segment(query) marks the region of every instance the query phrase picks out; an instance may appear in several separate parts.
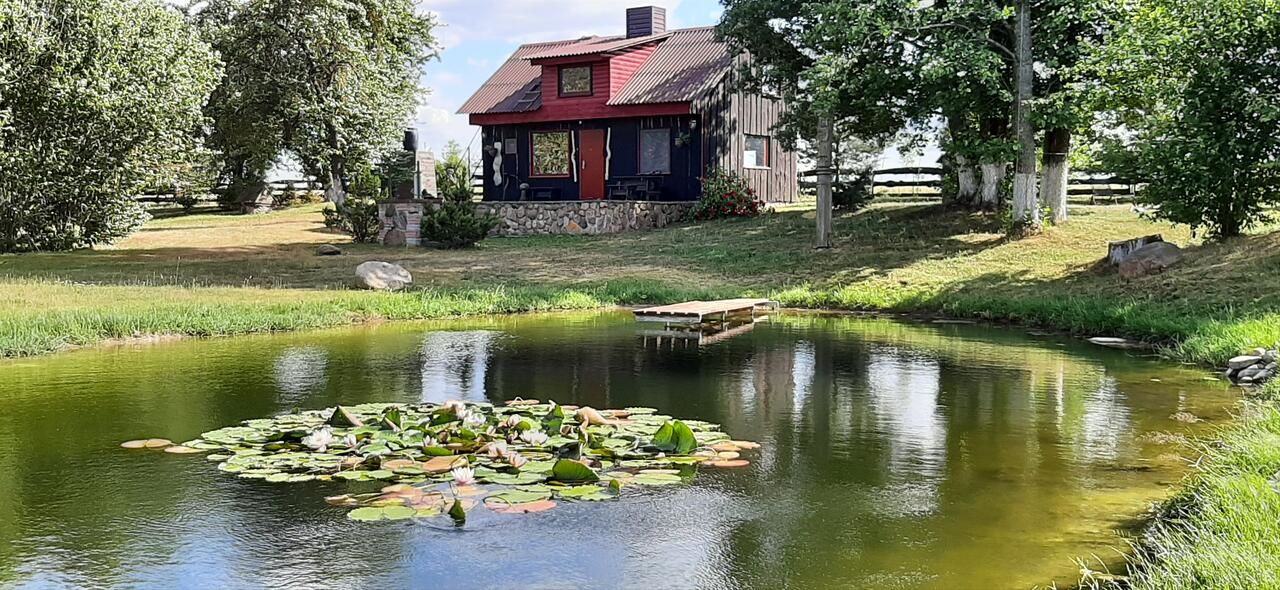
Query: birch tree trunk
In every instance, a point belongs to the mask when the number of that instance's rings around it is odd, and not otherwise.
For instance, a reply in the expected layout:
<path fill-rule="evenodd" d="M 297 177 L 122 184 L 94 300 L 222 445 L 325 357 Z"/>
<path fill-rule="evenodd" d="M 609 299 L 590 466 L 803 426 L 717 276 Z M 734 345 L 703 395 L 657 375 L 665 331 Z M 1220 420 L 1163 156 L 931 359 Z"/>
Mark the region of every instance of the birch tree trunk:
<path fill-rule="evenodd" d="M 1003 162 L 984 162 L 981 166 L 980 205 L 982 209 L 993 211 L 999 209 L 1000 201 L 1000 190 L 1008 171 L 1008 164 Z"/>
<path fill-rule="evenodd" d="M 1069 158 L 1071 139 L 1071 131 L 1065 128 L 1054 128 L 1047 131 L 1043 153 L 1044 173 L 1042 192 L 1044 201 L 1051 211 L 1051 220 L 1055 225 L 1065 222 L 1068 216 L 1067 202 L 1069 175 Z"/>
<path fill-rule="evenodd" d="M 327 169 L 327 178 L 325 192 L 325 196 L 326 200 L 340 206 L 344 204 L 347 196 L 342 180 L 343 165 L 341 161 L 334 157 L 331 161 Z"/>
<path fill-rule="evenodd" d="M 977 171 L 973 163 L 968 157 L 961 155 L 955 155 L 954 160 L 957 171 L 957 179 L 958 183 L 957 194 L 957 201 L 967 206 L 973 206 L 978 195 L 978 182 Z"/>
<path fill-rule="evenodd" d="M 827 249 L 832 247 L 832 180 L 833 146 L 834 125 L 832 119 L 828 116 L 823 116 L 819 121 L 817 133 L 817 180 L 818 189 L 817 201 L 815 249 Z"/>
<path fill-rule="evenodd" d="M 1037 196 L 1036 169 L 1037 164 L 1035 138 L 1035 132 L 1031 119 L 1031 102 L 1034 96 L 1034 80 L 1032 38 L 1030 15 L 1030 0 L 1017 0 L 1016 73 L 1017 102 L 1015 126 L 1019 149 L 1015 172 L 1013 198 L 1014 233 L 1034 233 L 1040 230 L 1040 215 Z"/>

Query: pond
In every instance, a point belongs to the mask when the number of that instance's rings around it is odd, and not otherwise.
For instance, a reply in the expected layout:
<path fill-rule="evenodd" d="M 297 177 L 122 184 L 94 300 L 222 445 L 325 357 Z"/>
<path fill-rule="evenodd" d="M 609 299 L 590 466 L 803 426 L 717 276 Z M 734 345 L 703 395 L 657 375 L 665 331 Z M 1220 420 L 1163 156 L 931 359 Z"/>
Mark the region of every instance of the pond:
<path fill-rule="evenodd" d="M 1229 421 L 1237 395 L 1205 373 L 1065 339 L 996 328 L 808 314 L 784 314 L 732 338 L 702 344 L 646 336 L 626 312 L 512 317 L 95 349 L 0 365 L 0 586 L 174 588 L 309 587 L 551 588 L 1020 588 L 1076 581 L 1078 557 L 1099 556 L 1115 568 L 1129 532 L 1150 504 L 1171 494 L 1193 452 L 1180 440 Z M 549 512 L 515 516 L 476 510 L 461 530 L 436 524 L 353 522 L 323 497 L 346 492 L 349 482 L 278 484 L 235 478 L 199 457 L 121 450 L 119 442 L 152 435 L 181 441 L 242 420 L 292 411 L 377 401 L 505 401 L 517 396 L 604 408 L 648 406 L 674 416 L 718 423 L 735 438 L 762 443 L 746 469 L 703 469 L 691 485 L 627 490 L 614 502 L 564 503 Z"/>

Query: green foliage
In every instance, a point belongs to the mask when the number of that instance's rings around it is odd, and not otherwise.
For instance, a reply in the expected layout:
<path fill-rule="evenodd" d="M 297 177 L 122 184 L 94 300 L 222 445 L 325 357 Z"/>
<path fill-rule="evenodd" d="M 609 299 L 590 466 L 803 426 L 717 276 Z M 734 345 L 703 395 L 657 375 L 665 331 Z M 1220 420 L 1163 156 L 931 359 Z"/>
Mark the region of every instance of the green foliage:
<path fill-rule="evenodd" d="M 872 175 L 867 171 L 854 179 L 834 183 L 832 195 L 833 208 L 840 211 L 853 212 L 868 206 L 874 197 L 872 189 Z"/>
<path fill-rule="evenodd" d="M 323 211 L 325 225 L 329 228 L 338 230 L 351 235 L 354 242 L 359 243 L 372 243 L 377 240 L 380 229 L 380 223 L 379 204 L 374 199 L 353 198 L 340 205 L 326 207 Z"/>
<path fill-rule="evenodd" d="M 733 172 L 715 168 L 706 178 L 702 179 L 702 195 L 691 211 L 692 218 L 698 220 L 708 220 L 731 217 L 754 217 L 760 214 L 764 204 L 742 176 Z"/>
<path fill-rule="evenodd" d="M 1155 217 L 1188 225 L 1211 236 L 1232 237 L 1268 219 L 1267 210 L 1280 202 L 1280 71 L 1280 6 L 1273 0 L 1141 0 L 1130 4 L 1114 18 L 1115 34 L 1093 54 L 1089 66 L 1106 84 L 1096 97 L 1101 108 L 1112 110 L 1111 129 L 1124 129 L 1109 135 L 1113 153 L 1125 154 L 1130 173 L 1150 183 L 1140 198 L 1155 207 Z"/>
<path fill-rule="evenodd" d="M 295 205 L 302 201 L 302 198 L 290 182 L 283 190 L 278 193 L 273 195 L 273 206 L 276 208 L 287 208 Z"/>
<path fill-rule="evenodd" d="M 195 18 L 202 33 L 224 58 L 227 74 L 209 102 L 208 113 L 214 124 L 211 142 L 225 154 L 228 178 L 261 178 L 283 150 L 296 155 L 308 172 L 323 179 L 332 188 L 342 189 L 351 170 L 368 166 L 401 138 L 402 126 L 416 108 L 422 66 L 437 55 L 433 16 L 416 14 L 412 0 L 364 0 L 354 3 L 335 3 L 322 0 L 244 2 L 239 0 L 212 0 Z"/>
<path fill-rule="evenodd" d="M 132 197 L 144 186 L 157 183 L 165 168 L 182 162 L 196 149 L 195 133 L 202 123 L 200 106 L 219 76 L 217 58 L 177 14 L 158 3 L 123 0 L 0 0 L 0 251 L 65 250 L 107 243 L 130 234 L 148 217 Z"/>
<path fill-rule="evenodd" d="M 781 94 L 788 107 L 777 134 L 788 147 L 802 144 L 801 139 L 813 137 L 820 114 L 832 115 L 845 136 L 879 140 L 899 132 L 918 113 L 918 68 L 912 67 L 909 24 L 918 17 L 916 0 L 875 0 L 860 2 L 829 0 L 804 2 L 768 0 L 725 0 L 725 10 L 717 33 L 736 51 L 751 55 L 751 64 L 739 71 L 740 83 L 751 90 Z"/>
<path fill-rule="evenodd" d="M 446 200 L 453 200 L 470 199 L 472 192 L 469 166 L 463 155 L 461 148 L 456 142 L 450 141 L 446 146 L 441 159 L 436 162 L 437 189 L 440 197 Z"/>
<path fill-rule="evenodd" d="M 358 199 L 374 200 L 382 196 L 382 190 L 383 188 L 382 179 L 376 171 L 370 166 L 361 166 L 354 171 L 350 180 L 349 187 L 349 191 L 352 196 Z"/>
<path fill-rule="evenodd" d="M 495 214 L 478 212 L 468 193 L 444 200 L 438 207 L 433 208 L 429 207 L 423 216 L 421 224 L 421 237 L 442 247 L 452 249 L 472 246 L 485 238 L 501 221 Z"/>

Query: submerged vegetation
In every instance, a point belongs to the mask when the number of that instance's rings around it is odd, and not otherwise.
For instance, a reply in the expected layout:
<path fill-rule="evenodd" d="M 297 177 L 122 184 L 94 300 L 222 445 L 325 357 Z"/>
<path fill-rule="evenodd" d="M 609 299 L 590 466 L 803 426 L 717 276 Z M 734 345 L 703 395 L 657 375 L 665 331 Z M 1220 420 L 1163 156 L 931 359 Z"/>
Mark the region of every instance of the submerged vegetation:
<path fill-rule="evenodd" d="M 162 438 L 123 442 L 124 449 L 160 449 L 177 454 L 207 452 L 220 470 L 244 478 L 280 483 L 319 481 L 381 482 L 388 484 L 377 492 L 328 497 L 330 504 L 352 508 L 347 517 L 361 521 L 398 520 L 447 515 L 458 524 L 465 522 L 466 512 L 479 504 L 499 513 L 528 513 L 549 510 L 560 501 L 599 501 L 617 498 L 626 486 L 662 486 L 682 483 L 693 477 L 699 464 L 728 469 L 748 465 L 739 451 L 758 448 L 756 442 L 734 441 L 715 424 L 660 415 L 652 408 L 600 410 L 514 399 L 503 407 L 454 401 L 439 405 L 374 403 L 288 414 L 204 433 L 200 438 L 177 446 Z"/>
<path fill-rule="evenodd" d="M 1261 393 L 1264 399 L 1249 407 L 1238 424 L 1225 429 L 1212 442 L 1202 445 L 1198 467 L 1179 494 L 1162 507 L 1159 514 L 1141 540 L 1131 561 L 1130 576 L 1117 583 L 1102 576 L 1089 587 L 1149 590 L 1280 588 L 1280 413 L 1273 401 L 1280 398 L 1280 385 L 1273 382 Z"/>

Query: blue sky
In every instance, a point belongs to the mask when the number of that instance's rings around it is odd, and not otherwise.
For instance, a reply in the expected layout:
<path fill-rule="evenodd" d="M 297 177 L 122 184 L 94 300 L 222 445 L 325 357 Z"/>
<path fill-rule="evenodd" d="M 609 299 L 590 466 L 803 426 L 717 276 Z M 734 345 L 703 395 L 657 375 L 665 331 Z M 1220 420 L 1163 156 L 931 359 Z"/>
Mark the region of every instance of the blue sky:
<path fill-rule="evenodd" d="M 420 6 L 436 15 L 441 24 L 436 33 L 444 48 L 440 60 L 426 65 L 422 82 L 430 92 L 417 114 L 416 122 L 423 144 L 439 153 L 446 142 L 452 139 L 465 146 L 473 139 L 476 129 L 468 125 L 465 116 L 454 114 L 461 105 L 521 43 L 575 38 L 580 36 L 623 34 L 626 7 L 656 5 L 667 8 L 669 28 L 715 25 L 723 9 L 717 0 L 538 0 L 422 0 Z"/>
<path fill-rule="evenodd" d="M 626 7 L 657 5 L 668 9 L 668 28 L 715 25 L 723 10 L 717 0 L 420 0 L 419 7 L 436 15 L 440 24 L 435 33 L 444 47 L 439 61 L 428 63 L 421 82 L 430 92 L 418 110 L 415 122 L 422 144 L 438 154 L 450 139 L 466 147 L 472 140 L 477 128 L 469 126 L 466 116 L 454 114 L 466 100 L 521 43 L 567 39 L 590 35 L 623 34 Z M 881 160 L 880 166 L 893 167 L 908 164 L 931 164 L 937 160 L 937 148 L 929 148 L 921 157 L 902 156 L 891 148 Z"/>

